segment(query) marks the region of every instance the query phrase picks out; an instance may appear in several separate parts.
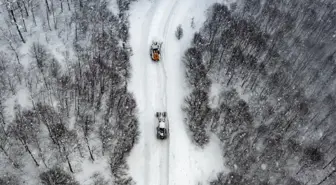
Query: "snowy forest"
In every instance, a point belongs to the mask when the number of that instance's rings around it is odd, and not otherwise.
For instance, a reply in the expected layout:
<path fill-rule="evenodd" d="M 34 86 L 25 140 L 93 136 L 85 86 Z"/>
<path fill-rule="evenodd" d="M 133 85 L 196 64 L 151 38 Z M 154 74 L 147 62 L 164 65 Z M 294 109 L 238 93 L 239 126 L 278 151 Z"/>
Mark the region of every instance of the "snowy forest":
<path fill-rule="evenodd" d="M 207 19 L 202 28 L 194 35 L 191 46 L 185 53 L 183 61 L 186 68 L 185 75 L 192 90 L 185 100 L 184 110 L 187 115 L 186 123 L 192 134 L 193 143 L 201 147 L 207 146 L 211 134 L 218 136 L 222 144 L 222 155 L 225 159 L 225 165 L 231 169 L 229 174 L 220 173 L 210 184 L 215 185 L 324 185 L 331 185 L 336 183 L 336 92 L 336 4 L 334 0 L 240 0 L 228 6 L 217 4 L 213 5 L 207 13 Z"/>
<path fill-rule="evenodd" d="M 336 2 L 332 0 L 238 0 L 229 5 L 215 4 L 207 10 L 204 25 L 195 34 L 181 61 L 184 65 L 185 78 L 190 89 L 181 109 L 185 116 L 185 126 L 194 145 L 204 149 L 209 143 L 212 135 L 217 136 L 221 143 L 223 163 L 231 172 L 217 173 L 217 178 L 210 181 L 209 185 L 335 185 L 336 179 Z M 132 48 L 129 42 L 129 11 L 131 4 L 138 0 L 116 0 L 112 2 L 105 0 L 0 0 L 0 185 L 79 185 L 83 184 L 98 185 L 132 185 L 136 184 L 128 172 L 127 158 L 140 137 L 136 101 L 127 88 L 130 76 Z M 179 41 L 186 33 L 179 26 L 175 34 Z"/>
<path fill-rule="evenodd" d="M 118 0 L 113 8 L 114 12 L 110 10 L 108 2 L 104 0 L 63 0 L 59 1 L 49 0 L 42 1 L 28 0 L 1 0 L 0 47 L 0 179 L 0 185 L 56 185 L 79 185 L 73 174 L 79 175 L 79 179 L 87 174 L 80 174 L 85 168 L 85 163 L 92 161 L 99 161 L 100 167 L 91 179 L 91 185 L 120 184 L 131 184 L 132 180 L 127 173 L 126 158 L 138 138 L 137 119 L 135 115 L 136 105 L 132 94 L 128 92 L 126 87 L 129 75 L 131 49 L 128 43 L 128 9 L 131 2 L 124 0 Z"/>

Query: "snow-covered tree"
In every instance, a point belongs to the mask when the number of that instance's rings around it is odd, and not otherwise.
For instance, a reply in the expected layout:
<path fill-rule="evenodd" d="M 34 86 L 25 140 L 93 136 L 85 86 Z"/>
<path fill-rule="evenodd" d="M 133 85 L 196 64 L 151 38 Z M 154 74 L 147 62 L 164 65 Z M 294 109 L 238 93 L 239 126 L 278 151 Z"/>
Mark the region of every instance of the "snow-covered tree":
<path fill-rule="evenodd" d="M 58 167 L 54 167 L 54 168 L 40 174 L 41 183 L 44 185 L 79 185 L 79 184 L 70 174 Z"/>
<path fill-rule="evenodd" d="M 182 25 L 179 25 L 176 30 L 175 33 L 176 38 L 179 40 L 183 37 L 183 32 Z"/>

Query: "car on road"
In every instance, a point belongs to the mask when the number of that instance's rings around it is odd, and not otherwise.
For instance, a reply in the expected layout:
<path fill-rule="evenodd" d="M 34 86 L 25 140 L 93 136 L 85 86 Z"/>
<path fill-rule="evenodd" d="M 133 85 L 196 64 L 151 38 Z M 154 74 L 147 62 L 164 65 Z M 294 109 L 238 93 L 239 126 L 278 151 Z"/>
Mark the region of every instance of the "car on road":
<path fill-rule="evenodd" d="M 163 140 L 167 138 L 168 138 L 169 132 L 169 126 L 167 117 L 167 113 L 165 112 L 156 112 L 156 116 L 158 120 L 158 125 L 156 129 L 157 131 L 157 139 L 159 139 Z"/>

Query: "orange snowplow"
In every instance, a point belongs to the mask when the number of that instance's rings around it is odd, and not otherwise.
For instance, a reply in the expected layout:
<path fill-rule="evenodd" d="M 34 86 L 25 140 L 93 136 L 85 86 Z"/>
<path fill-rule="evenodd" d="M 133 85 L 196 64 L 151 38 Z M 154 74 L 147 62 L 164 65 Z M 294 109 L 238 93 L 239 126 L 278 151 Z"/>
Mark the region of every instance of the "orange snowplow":
<path fill-rule="evenodd" d="M 160 52 L 162 43 L 161 43 L 154 41 L 153 42 L 151 46 L 151 50 L 150 55 L 151 55 L 151 59 L 156 62 L 160 61 L 161 57 L 161 53 Z"/>
<path fill-rule="evenodd" d="M 159 61 L 160 60 L 160 56 L 159 51 L 155 50 L 157 51 L 153 51 L 153 53 L 152 60 L 155 61 Z"/>

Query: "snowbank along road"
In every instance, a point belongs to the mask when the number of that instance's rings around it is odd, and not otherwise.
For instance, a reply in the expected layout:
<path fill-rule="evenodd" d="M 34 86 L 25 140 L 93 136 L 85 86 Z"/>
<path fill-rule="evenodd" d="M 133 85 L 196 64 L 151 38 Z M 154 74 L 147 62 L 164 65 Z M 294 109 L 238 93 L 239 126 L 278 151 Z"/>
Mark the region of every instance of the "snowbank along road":
<path fill-rule="evenodd" d="M 139 109 L 140 137 L 139 143 L 133 149 L 129 158 L 128 163 L 130 167 L 130 174 L 138 185 L 194 185 L 198 182 L 204 182 L 211 176 L 222 170 L 222 166 L 217 164 L 223 164 L 221 159 L 219 146 L 210 147 L 208 152 L 198 151 L 198 149 L 192 145 L 186 131 L 183 121 L 183 115 L 181 109 L 185 94 L 184 75 L 184 71 L 181 57 L 192 37 L 194 32 L 190 27 L 190 19 L 196 15 L 202 15 L 205 8 L 214 2 L 207 1 L 207 3 L 196 0 L 140 0 L 132 5 L 131 9 L 130 24 L 131 44 L 133 51 L 133 56 L 131 57 L 132 73 L 131 81 L 129 85 L 129 90 L 133 92 Z M 158 123 L 155 113 L 166 111 L 170 126 L 170 134 L 167 140 L 160 140 L 156 139 L 156 127 Z M 163 42 L 161 52 L 161 59 L 158 63 L 154 62 L 150 59 L 150 46 L 153 40 L 157 40 Z M 174 35 L 177 25 L 183 23 L 187 23 L 184 28 L 185 34 L 182 40 L 178 41 Z M 215 152 L 219 156 L 212 156 Z M 198 20 L 202 23 L 202 17 Z"/>

